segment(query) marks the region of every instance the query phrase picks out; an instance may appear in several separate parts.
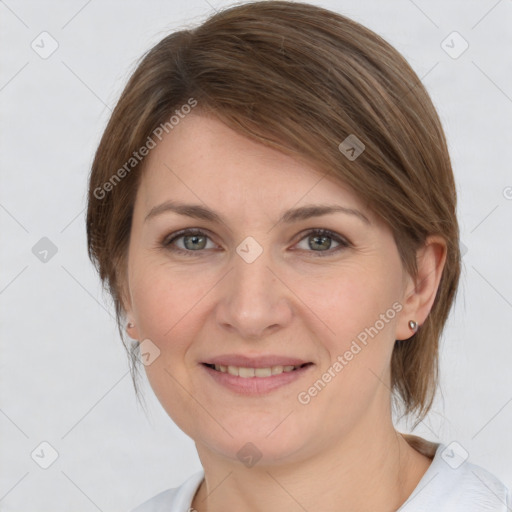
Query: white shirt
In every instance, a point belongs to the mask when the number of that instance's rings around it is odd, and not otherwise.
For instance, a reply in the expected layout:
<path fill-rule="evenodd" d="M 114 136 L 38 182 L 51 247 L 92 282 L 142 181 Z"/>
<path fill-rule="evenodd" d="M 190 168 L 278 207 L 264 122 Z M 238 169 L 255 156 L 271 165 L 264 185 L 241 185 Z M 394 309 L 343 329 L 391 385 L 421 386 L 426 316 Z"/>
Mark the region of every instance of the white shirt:
<path fill-rule="evenodd" d="M 433 454 L 433 461 L 406 502 L 396 512 L 512 512 L 512 492 L 495 476 L 483 468 L 464 459 L 452 443 L 447 446 L 441 443 L 432 443 L 416 436 L 401 434 L 417 449 L 425 454 Z M 201 470 L 190 477 L 179 487 L 162 491 L 130 512 L 193 512 L 191 503 L 196 492 L 204 478 L 204 471 Z"/>

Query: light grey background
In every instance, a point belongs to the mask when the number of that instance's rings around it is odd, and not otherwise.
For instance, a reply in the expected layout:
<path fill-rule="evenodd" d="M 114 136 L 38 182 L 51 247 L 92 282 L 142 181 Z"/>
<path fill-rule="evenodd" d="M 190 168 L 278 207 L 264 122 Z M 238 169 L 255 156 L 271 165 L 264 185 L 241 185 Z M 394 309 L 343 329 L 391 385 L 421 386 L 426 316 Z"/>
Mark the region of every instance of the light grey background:
<path fill-rule="evenodd" d="M 26 1 L 0 0 L 0 123 L 1 143 L 0 232 L 0 315 L 1 343 L 0 376 L 0 511 L 125 511 L 165 488 L 176 486 L 201 467 L 192 441 L 173 424 L 154 397 L 147 383 L 143 386 L 150 412 L 148 419 L 136 402 L 125 357 L 113 318 L 112 307 L 86 255 L 84 216 L 87 177 L 95 150 L 110 113 L 138 57 L 171 31 L 200 21 L 229 2 L 209 0 L 167 1 Z M 484 467 L 512 486 L 512 276 L 510 264 L 512 260 L 512 58 L 512 1 L 340 0 L 311 1 L 344 14 L 376 31 L 402 52 L 425 83 L 440 114 L 448 139 L 458 188 L 461 241 L 467 249 L 456 306 L 443 337 L 441 355 L 441 389 L 432 412 L 413 433 L 447 444 L 457 440 L 469 453 L 469 460 Z M 470 44 L 458 59 L 448 55 L 440 44 L 455 30 Z M 42 263 L 31 250 L 45 236 L 55 244 L 57 253 Z M 41 442 L 48 442 L 60 455 L 48 469 L 42 469 L 30 455 L 35 449 L 41 462 L 50 452 Z M 49 51 L 51 41 L 39 35 L 45 30 L 59 43 L 56 51 L 44 60 L 30 45 Z M 454 52 L 462 46 L 452 36 L 447 40 Z"/>

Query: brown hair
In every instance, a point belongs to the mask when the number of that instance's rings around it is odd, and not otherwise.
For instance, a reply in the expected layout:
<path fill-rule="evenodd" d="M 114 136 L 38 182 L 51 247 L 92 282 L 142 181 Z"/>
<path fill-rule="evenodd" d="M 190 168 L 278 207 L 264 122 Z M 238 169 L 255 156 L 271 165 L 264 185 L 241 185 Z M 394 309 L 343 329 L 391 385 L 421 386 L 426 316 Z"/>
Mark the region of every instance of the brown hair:
<path fill-rule="evenodd" d="M 446 260 L 435 301 L 426 321 L 410 339 L 395 342 L 391 364 L 391 381 L 394 398 L 400 398 L 407 414 L 416 412 L 420 422 L 430 410 L 438 384 L 438 343 L 457 290 L 460 272 L 459 228 L 456 216 L 456 190 L 444 133 L 431 99 L 409 64 L 394 48 L 375 33 L 342 15 L 305 3 L 281 1 L 260 1 L 235 6 L 217 13 L 196 28 L 175 32 L 164 38 L 144 56 L 128 82 L 112 114 L 95 155 L 90 177 L 87 218 L 88 252 L 114 299 L 119 330 L 123 340 L 123 289 L 133 206 L 143 163 L 133 162 L 132 170 L 125 167 L 137 150 L 152 138 L 156 128 L 166 122 L 176 109 L 195 99 L 201 112 L 211 114 L 241 134 L 291 155 L 303 158 L 350 187 L 391 227 L 404 267 L 413 278 L 417 276 L 416 251 L 430 234 L 442 235 L 447 245 Z M 355 135 L 366 147 L 356 159 L 348 159 L 337 146 L 350 135 Z M 133 347 L 130 351 L 132 376 L 136 392 L 135 372 L 138 365 Z"/>

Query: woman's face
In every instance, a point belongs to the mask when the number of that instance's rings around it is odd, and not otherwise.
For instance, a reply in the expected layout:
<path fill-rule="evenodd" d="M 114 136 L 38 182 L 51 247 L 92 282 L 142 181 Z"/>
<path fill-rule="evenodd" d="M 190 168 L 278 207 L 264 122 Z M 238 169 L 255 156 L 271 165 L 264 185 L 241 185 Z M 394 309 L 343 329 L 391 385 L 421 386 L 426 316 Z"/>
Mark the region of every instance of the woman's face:
<path fill-rule="evenodd" d="M 265 146 L 252 142 L 212 118 L 189 114 L 149 154 L 136 198 L 129 249 L 126 306 L 129 319 L 136 324 L 128 333 L 142 342 L 142 352 L 148 379 L 162 405 L 175 423 L 195 441 L 198 448 L 232 459 L 241 459 L 248 454 L 270 464 L 276 459 L 291 462 L 329 448 L 348 434 L 369 435 L 376 421 L 389 421 L 389 367 L 394 341 L 412 336 L 402 309 L 410 287 L 391 233 L 349 190 L 306 165 Z M 294 210 L 311 207 L 340 207 L 351 210 L 311 216 Z M 229 374 L 214 369 L 205 364 L 231 366 Z M 182 215 L 172 210 L 170 204 L 180 205 Z M 290 372 L 286 366 L 308 365 Z M 200 234 L 175 234 L 188 229 Z M 333 232 L 315 234 L 314 229 Z"/>

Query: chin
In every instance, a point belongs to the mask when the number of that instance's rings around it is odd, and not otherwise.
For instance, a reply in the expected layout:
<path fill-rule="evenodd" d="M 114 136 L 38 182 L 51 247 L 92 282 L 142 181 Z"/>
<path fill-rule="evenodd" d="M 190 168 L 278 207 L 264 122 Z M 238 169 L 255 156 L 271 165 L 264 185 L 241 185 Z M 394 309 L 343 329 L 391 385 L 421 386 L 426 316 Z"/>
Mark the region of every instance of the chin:
<path fill-rule="evenodd" d="M 205 432 L 196 431 L 188 434 L 195 440 L 200 456 L 202 447 L 209 451 L 231 460 L 237 460 L 248 468 L 254 465 L 263 466 L 272 466 L 295 461 L 299 458 L 305 444 L 305 433 L 290 421 L 292 413 L 289 418 L 283 421 L 284 416 L 276 421 L 267 421 L 258 422 L 257 418 L 251 418 L 244 421 L 233 421 L 228 425 L 224 422 L 224 426 L 231 436 L 221 428 L 214 428 L 212 424 Z"/>

